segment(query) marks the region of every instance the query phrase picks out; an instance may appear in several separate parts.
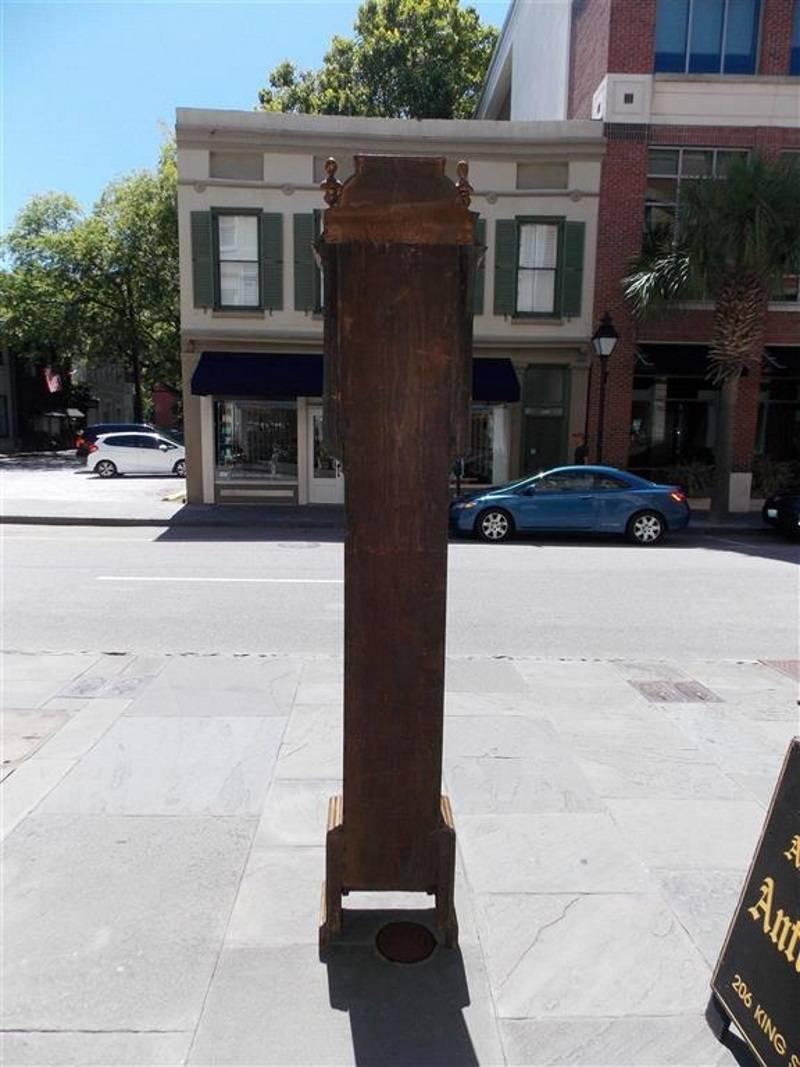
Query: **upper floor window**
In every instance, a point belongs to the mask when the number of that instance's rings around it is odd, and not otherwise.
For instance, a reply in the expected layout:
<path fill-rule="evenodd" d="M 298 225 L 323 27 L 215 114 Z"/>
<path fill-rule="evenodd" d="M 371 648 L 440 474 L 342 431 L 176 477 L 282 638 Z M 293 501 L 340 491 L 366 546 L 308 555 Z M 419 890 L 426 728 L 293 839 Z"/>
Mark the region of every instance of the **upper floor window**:
<path fill-rule="evenodd" d="M 549 217 L 519 217 L 515 219 L 495 221 L 494 313 L 515 317 L 556 316 L 575 316 L 580 314 L 585 231 L 584 223 Z"/>
<path fill-rule="evenodd" d="M 677 215 L 682 184 L 688 180 L 711 177 L 724 177 L 728 166 L 734 159 L 747 158 L 748 149 L 664 148 L 651 147 L 648 152 L 648 175 L 645 199 L 645 228 L 650 231 L 672 226 Z"/>
<path fill-rule="evenodd" d="M 516 314 L 554 314 L 556 310 L 556 284 L 557 280 L 560 237 L 560 223 L 520 223 L 518 236 L 517 287 Z"/>
<path fill-rule="evenodd" d="M 656 72 L 752 74 L 756 71 L 760 0 L 658 0 L 657 12 L 654 68 Z"/>
<path fill-rule="evenodd" d="M 790 57 L 790 74 L 796 75 L 800 74 L 800 0 L 795 0 Z"/>
<path fill-rule="evenodd" d="M 194 307 L 247 310 L 263 309 L 278 310 L 283 308 L 283 220 L 281 214 L 263 212 L 258 209 L 235 209 L 220 208 L 207 211 L 192 211 L 190 219 L 193 301 Z"/>
<path fill-rule="evenodd" d="M 219 282 L 219 307 L 251 307 L 256 308 L 260 306 L 258 216 L 253 214 L 246 215 L 218 214 L 216 218 Z"/>

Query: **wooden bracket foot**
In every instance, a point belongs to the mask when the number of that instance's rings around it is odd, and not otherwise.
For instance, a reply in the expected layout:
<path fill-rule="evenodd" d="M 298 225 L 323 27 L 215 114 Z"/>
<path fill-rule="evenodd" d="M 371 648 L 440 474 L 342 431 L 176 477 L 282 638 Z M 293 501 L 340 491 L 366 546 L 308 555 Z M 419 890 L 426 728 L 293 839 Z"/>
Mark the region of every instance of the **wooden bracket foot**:
<path fill-rule="evenodd" d="M 342 910 L 344 843 L 343 810 L 343 795 L 336 795 L 329 799 L 326 841 L 326 879 L 323 884 L 319 933 L 319 945 L 321 953 L 326 950 L 332 938 L 342 933 Z"/>

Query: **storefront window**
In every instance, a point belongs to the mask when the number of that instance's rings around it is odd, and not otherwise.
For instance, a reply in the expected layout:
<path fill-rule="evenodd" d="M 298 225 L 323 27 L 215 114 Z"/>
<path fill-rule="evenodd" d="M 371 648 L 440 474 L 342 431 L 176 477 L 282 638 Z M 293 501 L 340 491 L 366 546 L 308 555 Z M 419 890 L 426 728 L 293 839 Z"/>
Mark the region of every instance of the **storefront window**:
<path fill-rule="evenodd" d="M 216 400 L 215 404 L 215 462 L 217 479 L 254 479 L 287 483 L 297 483 L 297 410 L 295 401 Z"/>
<path fill-rule="evenodd" d="M 469 453 L 464 457 L 462 481 L 470 483 L 479 484 L 491 484 L 493 477 L 493 430 L 494 422 L 492 409 L 487 406 L 483 407 L 473 406 L 471 413 Z"/>
<path fill-rule="evenodd" d="M 635 378 L 634 385 L 629 462 L 632 469 L 643 470 L 689 464 L 707 465 L 713 463 L 716 426 L 718 390 L 705 379 L 690 377 L 655 377 L 643 376 Z"/>
<path fill-rule="evenodd" d="M 800 461 L 800 379 L 785 374 L 766 379 L 762 386 L 756 440 L 756 453 L 777 462 Z"/>

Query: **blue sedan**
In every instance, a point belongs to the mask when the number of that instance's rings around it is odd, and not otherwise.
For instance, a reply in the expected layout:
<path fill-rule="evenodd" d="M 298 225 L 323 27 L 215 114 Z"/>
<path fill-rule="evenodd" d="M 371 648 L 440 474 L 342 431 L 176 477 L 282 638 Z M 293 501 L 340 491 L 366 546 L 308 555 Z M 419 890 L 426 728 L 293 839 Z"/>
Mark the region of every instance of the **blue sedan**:
<path fill-rule="evenodd" d="M 633 543 L 646 546 L 658 543 L 667 532 L 684 528 L 689 522 L 690 512 L 685 493 L 679 486 L 656 484 L 624 471 L 602 466 L 572 466 L 553 469 L 528 478 L 473 494 L 461 496 L 450 504 L 450 527 L 453 532 L 471 533 L 488 542 L 503 542 L 517 531 L 584 531 L 623 534 Z"/>

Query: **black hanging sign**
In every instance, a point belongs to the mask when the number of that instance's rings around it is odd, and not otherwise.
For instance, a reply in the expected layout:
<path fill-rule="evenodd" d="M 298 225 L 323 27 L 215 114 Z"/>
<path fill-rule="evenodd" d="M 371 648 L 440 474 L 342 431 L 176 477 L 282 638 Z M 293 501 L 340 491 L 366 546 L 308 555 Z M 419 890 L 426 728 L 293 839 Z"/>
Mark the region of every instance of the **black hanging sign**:
<path fill-rule="evenodd" d="M 790 742 L 762 833 L 711 982 L 713 994 L 705 1015 L 719 1039 L 733 1019 L 762 1067 L 800 1067 L 800 736 Z"/>

